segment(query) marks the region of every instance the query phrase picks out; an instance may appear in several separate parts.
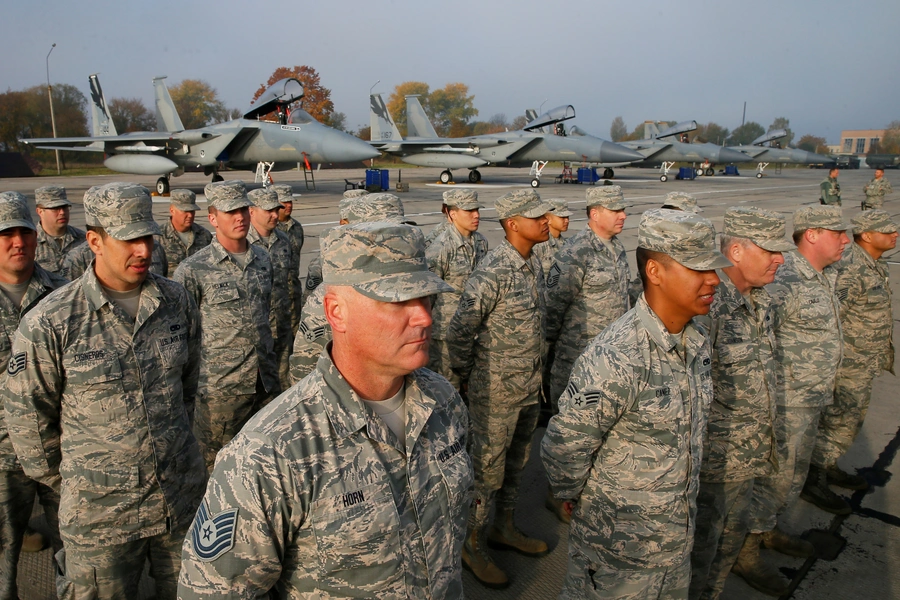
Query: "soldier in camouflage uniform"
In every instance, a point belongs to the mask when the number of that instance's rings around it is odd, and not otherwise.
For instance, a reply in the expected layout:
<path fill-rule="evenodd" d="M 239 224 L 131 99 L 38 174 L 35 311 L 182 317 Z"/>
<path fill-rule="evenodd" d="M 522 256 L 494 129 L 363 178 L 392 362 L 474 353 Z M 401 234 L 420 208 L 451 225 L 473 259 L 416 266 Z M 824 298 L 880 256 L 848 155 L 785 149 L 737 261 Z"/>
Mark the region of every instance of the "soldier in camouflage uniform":
<path fill-rule="evenodd" d="M 84 243 L 85 239 L 85 232 L 68 224 L 69 223 L 71 202 L 67 200 L 66 188 L 56 185 L 48 185 L 35 190 L 36 211 L 39 218 L 39 223 L 37 231 L 38 243 L 36 254 L 36 261 L 46 270 L 55 274 L 60 274 L 65 256 L 75 248 Z"/>
<path fill-rule="evenodd" d="M 427 248 L 426 257 L 430 270 L 453 287 L 453 291 L 435 297 L 432 302 L 432 315 L 433 321 L 429 368 L 447 378 L 459 390 L 460 381 L 451 368 L 447 338 L 450 322 L 455 312 L 466 281 L 488 250 L 488 242 L 477 230 L 479 224 L 481 204 L 475 191 L 468 189 L 454 189 L 443 192 L 443 205 L 451 226 L 444 229 Z"/>
<path fill-rule="evenodd" d="M 830 169 L 828 178 L 820 184 L 820 204 L 825 205 L 834 205 L 841 206 L 841 192 L 840 185 L 837 180 L 839 173 L 839 169 L 836 167 Z"/>
<path fill-rule="evenodd" d="M 689 599 L 714 600 L 719 597 L 747 534 L 754 478 L 771 473 L 777 466 L 773 428 L 777 393 L 774 357 L 775 345 L 768 295 L 762 287 L 774 281 L 776 270 L 784 261 L 782 252 L 795 248 L 785 237 L 785 219 L 778 214 L 752 207 L 731 207 L 724 214 L 724 235 L 721 242 L 722 253 L 734 264 L 719 273 L 720 281 L 710 313 L 710 341 L 712 346 L 714 397 L 709 410 L 707 436 L 701 467 L 697 517 L 691 561 L 692 571 Z M 774 596 L 787 591 L 786 580 L 775 570 L 766 582 Z"/>
<path fill-rule="evenodd" d="M 468 279 L 456 312 L 451 321 L 447 339 L 452 367 L 460 377 L 462 390 L 467 392 L 472 424 L 471 452 L 475 471 L 475 499 L 463 553 L 463 563 L 487 587 L 502 588 L 510 585 L 507 576 L 490 558 L 484 543 L 532 556 L 542 556 L 550 551 L 544 541 L 527 537 L 515 525 L 515 509 L 522 470 L 529 456 L 531 442 L 538 418 L 543 362 L 546 354 L 544 286 L 540 261 L 530 252 L 534 244 L 548 240 L 549 232 L 546 215 L 550 208 L 533 190 L 519 190 L 502 195 L 494 204 L 506 237 L 500 246 L 488 252 Z M 496 499 L 497 509 L 495 522 L 488 533 L 489 516 Z"/>
<path fill-rule="evenodd" d="M 688 590 L 701 457 L 708 408 L 713 395 L 710 352 L 706 329 L 696 317 L 708 313 L 719 279 L 714 269 L 731 265 L 715 248 L 715 231 L 711 223 L 695 214 L 654 208 L 643 213 L 638 233 L 637 263 L 645 289 L 636 306 L 604 330 L 576 362 L 568 385 L 559 402 L 560 413 L 551 419 L 541 445 L 542 459 L 555 495 L 565 501 L 572 515 L 567 576 L 560 598 L 685 598 Z"/>
<path fill-rule="evenodd" d="M 697 200 L 693 195 L 679 191 L 674 191 L 668 193 L 664 199 L 662 208 L 694 213 L 699 213 L 704 211 L 699 206 Z"/>
<path fill-rule="evenodd" d="M 448 207 L 446 205 L 442 205 L 442 214 L 444 218 L 437 224 L 432 229 L 425 237 L 425 242 L 426 248 L 431 245 L 438 236 L 450 227 L 450 223 L 448 211 Z"/>
<path fill-rule="evenodd" d="M 22 317 L 51 291 L 65 285 L 66 280 L 43 269 L 34 261 L 37 242 L 36 229 L 25 197 L 16 192 L 0 193 L 0 360 L 5 370 L 9 363 L 12 339 Z M 0 418 L 0 598 L 18 598 L 16 582 L 18 562 L 26 538 L 32 551 L 43 548 L 44 542 L 43 535 L 28 530 L 36 496 L 39 497 L 52 532 L 54 551 L 61 549 L 58 519 L 59 495 L 50 488 L 27 477 L 18 461 L 8 436 L 5 424 Z M 6 387 L 4 376 L 0 376 L 0 387 Z M 13 362 L 13 371 L 18 366 Z"/>
<path fill-rule="evenodd" d="M 898 236 L 897 226 L 886 211 L 875 209 L 862 212 L 851 220 L 855 241 L 835 266 L 837 272 L 836 291 L 840 304 L 843 339 L 843 357 L 837 373 L 834 403 L 826 407 L 820 419 L 816 444 L 811 461 L 811 465 L 826 472 L 828 483 L 851 489 L 868 489 L 866 479 L 845 472 L 837 466 L 837 460 L 847 452 L 863 423 L 871 397 L 873 380 L 884 370 L 894 373 L 894 362 L 892 302 L 888 265 L 881 258 L 884 252 L 895 248 Z"/>
<path fill-rule="evenodd" d="M 184 285 L 199 307 L 201 332 L 200 351 L 200 386 L 195 431 L 203 449 L 207 467 L 211 472 L 217 451 L 235 436 L 248 419 L 280 392 L 278 365 L 269 318 L 273 282 L 272 265 L 267 251 L 246 241 L 251 226 L 248 207 L 252 204 L 242 181 L 227 181 L 208 184 L 204 191 L 209 204 L 209 219 L 216 231 L 212 244 L 182 262 L 172 278 Z"/>
<path fill-rule="evenodd" d="M 322 251 L 326 315 L 336 334 L 312 373 L 254 417 L 221 453 L 191 534 L 185 539 L 179 596 L 184 600 L 226 596 L 244 598 L 463 598 L 460 553 L 471 496 L 472 468 L 467 449 L 468 416 L 460 397 L 443 378 L 422 367 L 428 362 L 429 297 L 450 288 L 426 268 L 423 236 L 416 227 L 373 222 L 336 228 L 324 235 Z"/>
<path fill-rule="evenodd" d="M 566 239 L 561 235 L 569 229 L 569 219 L 573 213 L 569 209 L 568 204 L 565 200 L 557 199 L 550 199 L 546 201 L 551 205 L 552 209 L 547 215 L 550 234 L 548 241 L 536 244 L 532 250 L 541 262 L 543 272 L 547 275 L 560 250 L 565 246 Z"/>
<path fill-rule="evenodd" d="M 282 206 L 274 189 L 259 188 L 249 192 L 248 196 L 253 204 L 250 208 L 250 218 L 251 226 L 248 231 L 247 239 L 249 243 L 265 250 L 268 254 L 272 266 L 273 280 L 269 318 L 274 344 L 274 350 L 278 360 L 281 389 L 287 389 L 291 384 L 289 374 L 289 359 L 293 342 L 292 315 L 292 298 L 295 268 L 291 240 L 288 234 L 277 228 L 278 216 Z"/>
<path fill-rule="evenodd" d="M 158 598 L 175 599 L 182 541 L 201 500 L 207 476 L 191 426 L 198 381 L 199 316 L 196 305 L 180 285 L 148 272 L 150 252 L 159 228 L 153 220 L 149 191 L 136 184 L 110 183 L 85 197 L 87 241 L 97 258 L 80 280 L 53 291 L 23 318 L 15 338 L 3 396 L 10 438 L 26 475 L 61 493 L 59 519 L 64 548 L 57 556 L 60 573 L 57 585 L 61 598 L 137 598 L 140 577 L 148 559 Z"/>
<path fill-rule="evenodd" d="M 322 282 L 322 270 L 320 256 L 316 255 L 312 257 L 308 266 L 308 270 L 304 288 L 303 303 L 305 304 L 306 300 L 312 293 Z M 369 191 L 362 189 L 357 189 L 353 190 L 348 190 L 343 193 L 342 201 L 339 204 L 339 212 L 342 206 L 350 206 L 349 202 L 355 199 L 369 195 Z M 345 224 L 343 214 L 341 214 L 341 224 Z"/>
<path fill-rule="evenodd" d="M 161 228 L 162 233 L 158 241 L 165 253 L 169 272 L 173 273 L 180 263 L 185 259 L 211 243 L 212 235 L 208 230 L 195 222 L 196 211 L 201 209 L 196 203 L 196 195 L 192 191 L 185 189 L 173 189 L 170 193 L 169 219 Z"/>
<path fill-rule="evenodd" d="M 875 169 L 874 179 L 864 186 L 863 190 L 866 198 L 862 203 L 862 210 L 875 209 L 881 209 L 884 204 L 884 195 L 893 193 L 892 187 L 889 181 L 884 178 L 884 169 L 880 167 Z"/>
<path fill-rule="evenodd" d="M 281 209 L 278 214 L 277 228 L 287 234 L 290 240 L 293 262 L 291 274 L 291 298 L 292 302 L 291 317 L 291 332 L 295 331 L 299 323 L 303 302 L 303 287 L 300 282 L 300 267 L 301 253 L 304 242 L 304 231 L 301 223 L 291 216 L 293 208 L 293 196 L 292 187 L 287 184 L 276 184 L 269 187 L 277 193 Z"/>
<path fill-rule="evenodd" d="M 776 527 L 778 515 L 792 506 L 801 492 L 807 474 L 820 415 L 824 407 L 832 402 L 835 378 L 841 355 L 841 339 L 838 302 L 834 292 L 834 272 L 829 266 L 838 260 L 848 242 L 840 206 L 813 206 L 796 209 L 793 219 L 793 238 L 798 250 L 784 254 L 785 263 L 777 271 L 775 281 L 766 286 L 771 302 L 776 344 L 776 365 L 779 390 L 776 409 L 775 430 L 778 471 L 756 478 L 751 502 L 750 533 L 737 562 L 762 565 L 748 578 L 746 569 L 741 573 L 751 585 L 771 570 L 757 558 L 760 541 L 767 547 L 792 556 L 811 556 L 814 551 L 813 545 Z M 835 509 L 842 509 L 843 500 L 834 494 Z"/>
<path fill-rule="evenodd" d="M 290 358 L 290 367 L 291 385 L 295 384 L 315 369 L 318 359 L 328 342 L 332 341 L 332 331 L 325 316 L 324 307 L 325 289 L 320 285 L 305 302 L 301 317 L 301 321 L 295 336 L 292 354 Z M 339 204 L 342 225 L 379 221 L 397 223 L 402 223 L 404 217 L 402 204 L 398 198 L 391 194 L 377 194 L 343 198 Z"/>

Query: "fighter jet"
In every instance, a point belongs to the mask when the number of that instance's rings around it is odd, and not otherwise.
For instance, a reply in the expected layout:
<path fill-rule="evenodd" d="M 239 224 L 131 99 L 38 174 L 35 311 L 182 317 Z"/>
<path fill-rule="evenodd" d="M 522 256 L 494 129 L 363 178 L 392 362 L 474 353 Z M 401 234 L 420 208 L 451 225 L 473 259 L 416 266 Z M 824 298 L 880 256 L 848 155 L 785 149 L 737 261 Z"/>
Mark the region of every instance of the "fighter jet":
<path fill-rule="evenodd" d="M 776 141 L 787 136 L 787 132 L 783 129 L 778 129 L 766 133 L 756 139 L 749 145 L 744 145 L 729 147 L 729 149 L 741 152 L 748 157 L 744 162 L 758 162 L 756 177 L 761 179 L 764 175 L 764 170 L 770 163 L 791 164 L 828 164 L 834 160 L 830 157 L 794 148 L 784 148 Z"/>
<path fill-rule="evenodd" d="M 745 162 L 747 157 L 739 152 L 709 143 L 688 143 L 669 138 L 687 133 L 697 128 L 697 121 L 687 121 L 672 126 L 660 132 L 656 122 L 648 121 L 644 123 L 645 139 L 619 142 L 622 145 L 638 152 L 642 157 L 639 161 L 621 164 L 600 164 L 605 167 L 603 177 L 609 179 L 615 175 L 612 167 L 629 165 L 634 166 L 660 166 L 661 170 L 660 180 L 664 182 L 668 180 L 668 174 L 676 162 L 702 163 L 707 160 L 711 164 Z M 570 133 L 574 136 L 593 137 L 574 126 Z"/>
<path fill-rule="evenodd" d="M 404 139 L 392 119 L 380 94 L 372 94 L 370 98 L 371 142 L 374 147 L 388 154 L 400 157 L 405 162 L 415 165 L 441 167 L 445 169 L 440 176 L 442 184 L 454 181 L 451 169 L 470 168 L 468 180 L 474 184 L 482 179 L 478 167 L 490 165 L 519 166 L 531 166 L 531 187 L 539 187 L 541 172 L 548 161 L 589 162 L 628 162 L 644 158 L 634 151 L 604 140 L 567 137 L 562 121 L 574 118 L 575 112 L 571 105 L 558 107 L 530 121 L 523 130 L 458 138 L 440 138 L 433 128 L 416 96 L 407 96 L 408 138 Z M 554 125 L 555 134 L 545 133 L 542 128 Z"/>
<path fill-rule="evenodd" d="M 197 129 L 185 130 L 161 77 L 155 79 L 157 118 L 160 131 L 117 134 L 97 75 L 90 75 L 90 82 L 94 137 L 40 138 L 19 140 L 39 148 L 89 152 L 102 152 L 106 154 L 104 165 L 117 172 L 147 175 L 160 175 L 155 188 L 159 194 L 168 193 L 170 176 L 180 176 L 186 168 L 200 168 L 215 181 L 223 180 L 217 171 L 224 166 L 241 170 L 254 170 L 259 163 L 269 163 L 268 168 L 291 168 L 300 163 L 342 163 L 363 161 L 380 155 L 369 144 L 355 137 L 319 123 L 302 109 L 290 110 L 291 104 L 303 97 L 303 87 L 297 79 L 289 78 L 276 82 L 238 119 Z M 279 116 L 279 122 L 261 121 L 259 117 L 274 112 Z"/>

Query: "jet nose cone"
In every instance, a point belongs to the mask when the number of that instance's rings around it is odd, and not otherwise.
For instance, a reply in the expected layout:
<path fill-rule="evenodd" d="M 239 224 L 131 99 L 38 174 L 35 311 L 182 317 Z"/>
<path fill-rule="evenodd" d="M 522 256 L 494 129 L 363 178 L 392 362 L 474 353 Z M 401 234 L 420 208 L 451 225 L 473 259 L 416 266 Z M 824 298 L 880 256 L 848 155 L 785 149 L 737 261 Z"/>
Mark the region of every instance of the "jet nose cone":
<path fill-rule="evenodd" d="M 715 162 L 719 164 L 730 164 L 747 162 L 752 160 L 748 156 L 739 151 L 730 149 L 725 147 L 721 147 L 718 152 L 718 158 Z"/>
<path fill-rule="evenodd" d="M 328 156 L 333 158 L 328 162 L 356 162 L 366 160 L 380 156 L 380 152 L 372 147 L 370 144 L 356 137 L 340 131 L 334 130 L 326 132 L 322 141 L 323 152 Z"/>
<path fill-rule="evenodd" d="M 601 145 L 600 152 L 600 163 L 623 163 L 640 161 L 644 160 L 644 156 L 638 152 L 629 148 L 610 142 L 603 141 Z"/>

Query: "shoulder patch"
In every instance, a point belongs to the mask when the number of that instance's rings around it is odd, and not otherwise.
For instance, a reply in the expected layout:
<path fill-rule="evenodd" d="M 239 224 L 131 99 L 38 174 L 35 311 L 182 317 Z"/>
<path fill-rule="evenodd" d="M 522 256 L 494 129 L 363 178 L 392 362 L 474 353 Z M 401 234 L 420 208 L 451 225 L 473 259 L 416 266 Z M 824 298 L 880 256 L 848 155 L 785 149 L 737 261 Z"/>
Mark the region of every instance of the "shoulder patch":
<path fill-rule="evenodd" d="M 13 376 L 24 370 L 26 366 L 27 360 L 25 352 L 21 352 L 12 356 L 9 361 L 7 371 L 9 376 Z"/>
<path fill-rule="evenodd" d="M 194 551 L 198 559 L 204 562 L 212 562 L 228 551 L 233 549 L 238 509 L 225 510 L 215 515 L 210 516 L 206 500 L 204 500 L 198 509 L 191 531 L 192 542 Z"/>
<path fill-rule="evenodd" d="M 463 299 L 460 303 L 460 307 L 467 310 L 472 308 L 475 304 L 475 298 L 470 296 Z"/>

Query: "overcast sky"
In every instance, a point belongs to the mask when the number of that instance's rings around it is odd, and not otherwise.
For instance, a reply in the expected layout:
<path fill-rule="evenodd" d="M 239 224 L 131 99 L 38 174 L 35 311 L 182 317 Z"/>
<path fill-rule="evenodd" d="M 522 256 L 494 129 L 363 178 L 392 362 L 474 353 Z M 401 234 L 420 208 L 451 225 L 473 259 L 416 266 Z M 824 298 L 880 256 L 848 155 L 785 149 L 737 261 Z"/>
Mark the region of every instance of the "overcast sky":
<path fill-rule="evenodd" d="M 229 108 L 246 108 L 255 90 L 280 66 L 309 65 L 319 72 L 323 86 L 331 89 L 335 109 L 346 114 L 349 129 L 368 123 L 368 94 L 371 87 L 387 96 L 399 82 L 424 81 L 434 89 L 453 81 L 468 84 L 481 121 L 503 112 L 509 121 L 530 107 L 573 104 L 577 115 L 573 124 L 606 138 L 613 118 L 622 115 L 629 130 L 644 120 L 713 121 L 732 129 L 741 124 L 743 102 L 747 102 L 747 118 L 766 127 L 778 116 L 788 117 L 797 137 L 810 132 L 837 144 L 842 129 L 882 128 L 900 117 L 896 37 L 900 28 L 900 1 L 754 0 L 744 2 L 689 0 L 675 2 L 570 0 L 565 2 L 466 0 L 443 2 L 395 0 L 243 3 L 230 0 L 207 2 L 157 0 L 149 1 L 36 0 L 32 2 L 4 2 L 0 31 L 5 49 L 0 87 L 15 90 L 46 82 L 45 56 L 56 42 L 50 61 L 51 82 L 73 84 L 88 95 L 87 75 L 99 72 L 106 97 L 139 97 L 152 107 L 152 77 L 167 74 L 170 86 L 186 78 L 200 78 L 212 85 Z"/>

